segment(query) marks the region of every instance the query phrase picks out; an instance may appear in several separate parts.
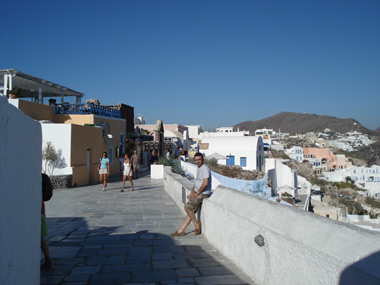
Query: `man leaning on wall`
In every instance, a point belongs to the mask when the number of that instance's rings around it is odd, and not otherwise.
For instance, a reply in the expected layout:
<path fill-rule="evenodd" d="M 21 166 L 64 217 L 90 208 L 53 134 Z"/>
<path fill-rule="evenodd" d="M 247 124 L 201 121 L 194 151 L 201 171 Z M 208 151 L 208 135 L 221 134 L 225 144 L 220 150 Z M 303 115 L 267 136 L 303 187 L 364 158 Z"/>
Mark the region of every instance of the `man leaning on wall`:
<path fill-rule="evenodd" d="M 183 223 L 179 230 L 171 234 L 171 236 L 185 236 L 185 230 L 190 223 L 193 222 L 195 229 L 195 235 L 201 234 L 201 222 L 198 222 L 195 215 L 203 200 L 211 195 L 211 172 L 207 165 L 204 164 L 204 159 L 202 154 L 198 152 L 194 156 L 195 164 L 198 166 L 196 176 L 195 182 L 190 195 L 188 196 L 189 200 L 184 208 L 186 213 L 187 214 Z"/>

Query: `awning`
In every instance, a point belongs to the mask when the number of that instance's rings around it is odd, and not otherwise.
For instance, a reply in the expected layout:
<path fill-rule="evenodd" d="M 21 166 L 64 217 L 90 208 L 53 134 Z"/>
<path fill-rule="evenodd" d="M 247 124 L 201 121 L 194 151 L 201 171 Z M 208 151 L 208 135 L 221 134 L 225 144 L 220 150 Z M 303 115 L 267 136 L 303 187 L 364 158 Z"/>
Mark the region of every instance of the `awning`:
<path fill-rule="evenodd" d="M 60 97 L 73 96 L 77 97 L 77 101 L 85 95 L 84 93 L 78 92 L 69 88 L 46 80 L 33 76 L 26 74 L 14 69 L 5 69 L 0 71 L 0 87 L 2 90 L 3 95 L 7 95 L 7 90 L 9 91 L 12 89 L 18 88 L 20 92 L 18 96 L 20 98 L 37 98 L 39 95 L 39 89 L 41 88 L 42 93 L 42 97 Z"/>

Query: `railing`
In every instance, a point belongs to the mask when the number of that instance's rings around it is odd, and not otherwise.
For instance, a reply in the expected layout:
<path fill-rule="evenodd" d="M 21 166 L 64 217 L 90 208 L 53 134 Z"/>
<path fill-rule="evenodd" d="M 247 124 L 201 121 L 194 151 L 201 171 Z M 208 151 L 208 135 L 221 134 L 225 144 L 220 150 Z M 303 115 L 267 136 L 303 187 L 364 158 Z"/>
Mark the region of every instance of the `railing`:
<path fill-rule="evenodd" d="M 64 104 L 59 104 L 55 106 L 55 114 L 94 114 L 104 116 L 119 118 L 121 118 L 121 114 L 120 111 L 109 107 L 102 106 L 96 105 L 92 103 L 78 104 L 66 104 L 62 103 Z"/>

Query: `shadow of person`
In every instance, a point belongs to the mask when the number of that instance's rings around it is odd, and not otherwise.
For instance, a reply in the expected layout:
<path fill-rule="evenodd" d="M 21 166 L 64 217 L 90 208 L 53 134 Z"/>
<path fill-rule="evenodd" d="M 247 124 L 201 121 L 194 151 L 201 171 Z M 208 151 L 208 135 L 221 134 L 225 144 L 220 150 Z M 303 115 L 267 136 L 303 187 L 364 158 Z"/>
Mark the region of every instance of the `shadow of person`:
<path fill-rule="evenodd" d="M 380 251 L 377 252 L 362 259 L 345 268 L 340 277 L 339 285 L 355 285 L 359 284 L 374 285 L 380 285 Z"/>

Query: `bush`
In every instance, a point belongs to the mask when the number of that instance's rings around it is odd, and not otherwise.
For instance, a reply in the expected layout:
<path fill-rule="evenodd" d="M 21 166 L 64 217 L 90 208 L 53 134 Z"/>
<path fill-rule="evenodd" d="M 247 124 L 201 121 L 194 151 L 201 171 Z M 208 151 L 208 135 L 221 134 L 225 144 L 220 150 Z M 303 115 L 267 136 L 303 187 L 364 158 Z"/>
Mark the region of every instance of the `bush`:
<path fill-rule="evenodd" d="M 216 167 L 218 166 L 217 159 L 213 158 L 209 159 L 205 159 L 204 163 L 206 164 L 210 167 Z"/>
<path fill-rule="evenodd" d="M 348 210 L 348 214 L 353 214 L 362 215 L 368 213 L 362 207 L 360 203 L 350 200 L 345 199 L 347 198 L 342 197 L 337 201 L 342 204 L 346 206 Z M 356 209 L 356 214 L 355 212 Z"/>
<path fill-rule="evenodd" d="M 380 201 L 378 201 L 373 198 L 368 197 L 365 199 L 365 203 L 375 208 L 379 208 L 380 210 Z"/>

